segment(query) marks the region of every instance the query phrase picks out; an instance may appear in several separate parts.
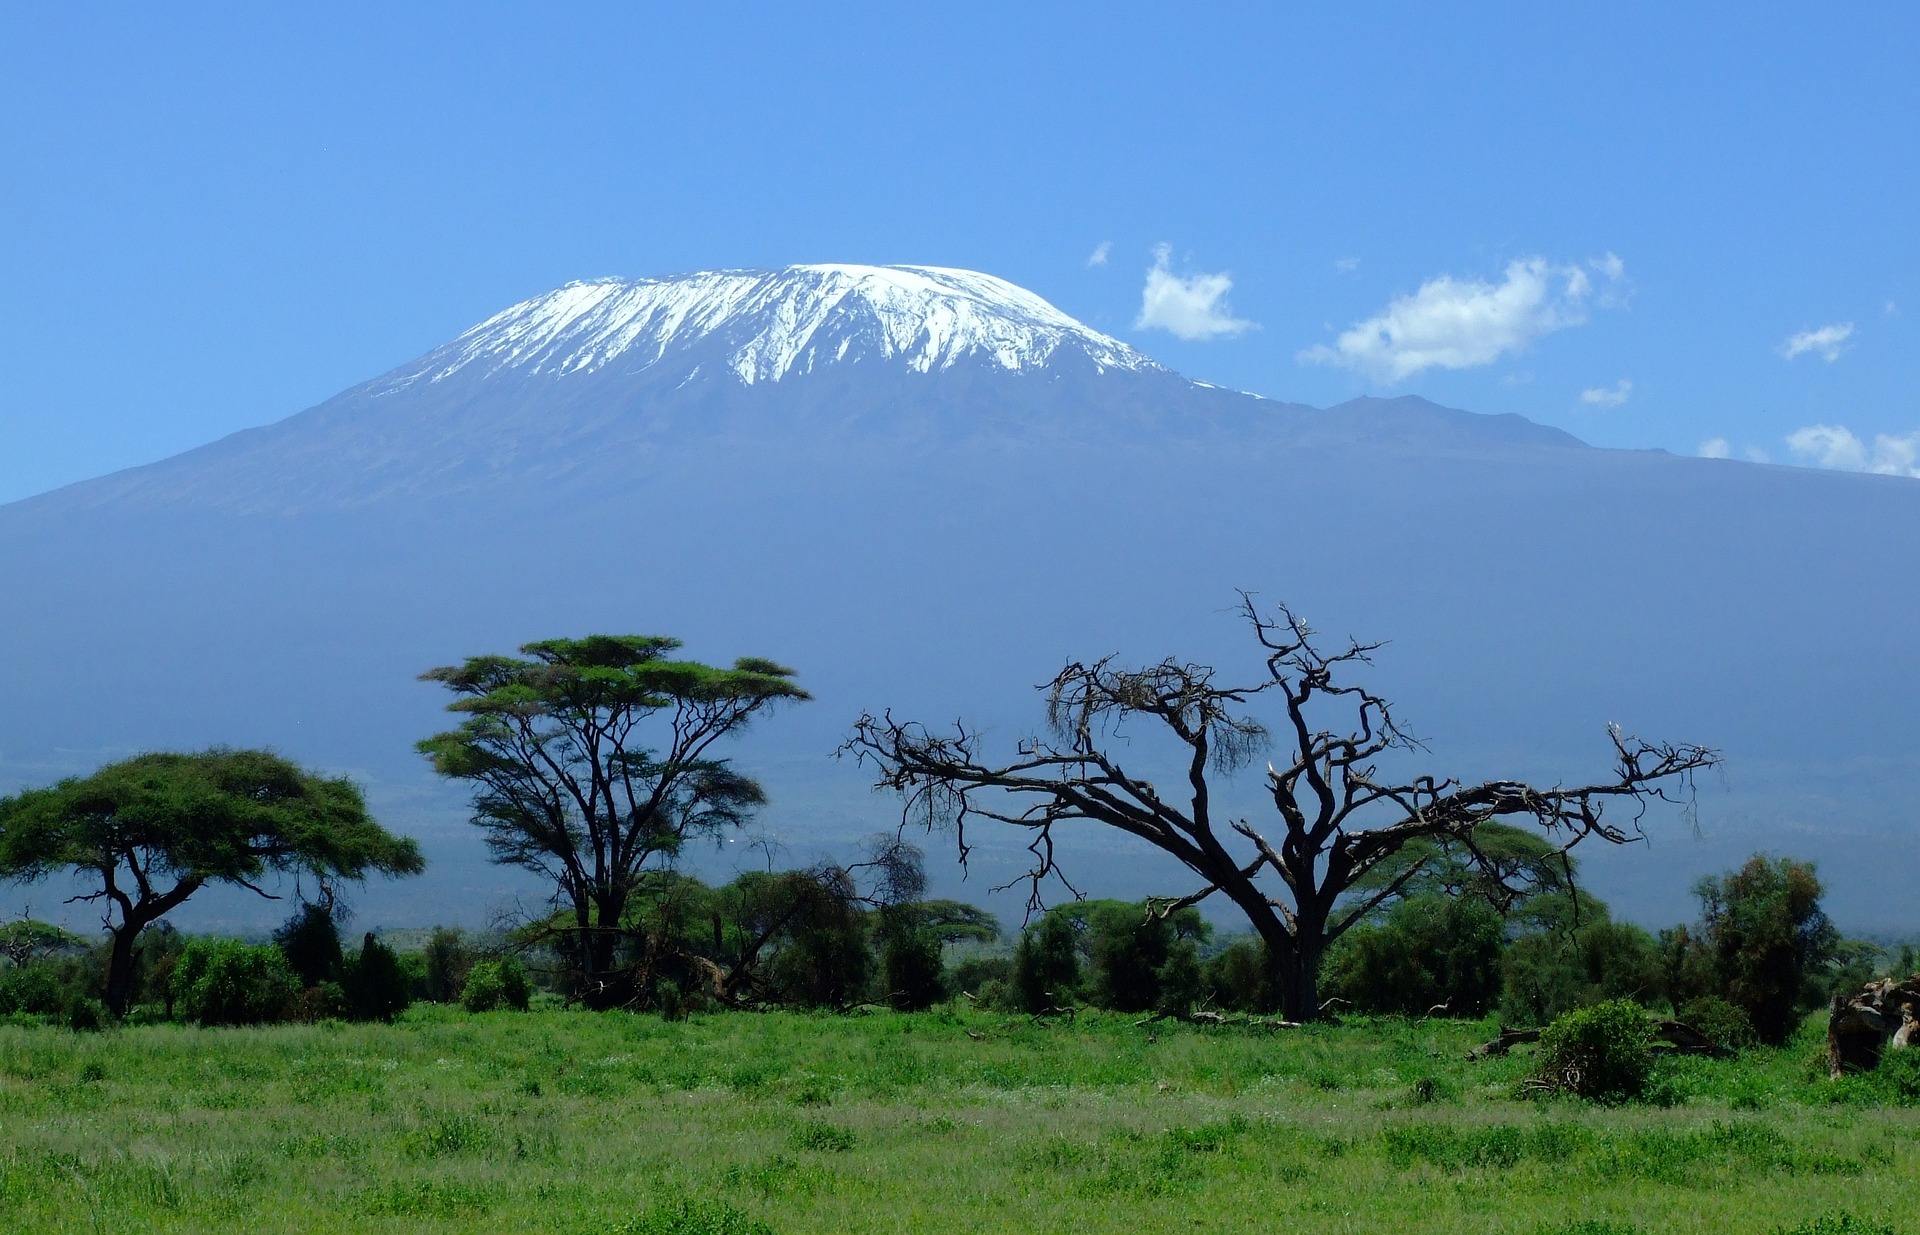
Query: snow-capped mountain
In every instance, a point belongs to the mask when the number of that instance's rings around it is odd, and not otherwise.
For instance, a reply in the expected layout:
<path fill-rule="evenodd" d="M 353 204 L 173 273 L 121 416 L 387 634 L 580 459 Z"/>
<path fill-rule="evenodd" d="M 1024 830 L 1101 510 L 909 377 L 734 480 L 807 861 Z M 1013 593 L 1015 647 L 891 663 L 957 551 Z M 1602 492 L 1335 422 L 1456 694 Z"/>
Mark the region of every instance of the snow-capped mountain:
<path fill-rule="evenodd" d="M 683 379 L 708 366 L 749 385 L 814 372 L 830 364 L 889 362 L 921 374 L 975 362 L 1017 374 L 1060 364 L 1069 357 L 1090 363 L 1096 371 L 1160 372 L 1162 367 L 1123 343 L 1081 324 L 1031 292 L 986 274 L 934 266 L 794 265 L 778 271 L 740 270 L 700 272 L 676 277 L 579 281 L 510 307 L 376 384 L 375 393 L 396 392 L 470 371 L 488 379 L 511 371 L 558 376 L 589 374 L 616 364 L 629 373 L 660 367 Z"/>
<path fill-rule="evenodd" d="M 771 789 L 767 822 L 795 863 L 852 851 L 890 812 L 854 766 L 827 758 L 862 707 L 977 724 L 1011 744 L 1042 719 L 1034 689 L 1070 657 L 1191 658 L 1240 681 L 1259 667 L 1230 611 L 1239 587 L 1294 604 L 1332 637 L 1388 638 L 1377 677 L 1431 748 L 1420 771 L 1585 780 L 1605 766 L 1609 720 L 1645 736 L 1724 747 L 1728 774 L 1702 790 L 1710 849 L 1665 832 L 1659 863 L 1626 853 L 1596 885 L 1621 910 L 1656 904 L 1655 922 L 1688 913 L 1691 879 L 1765 848 L 1821 860 L 1838 910 L 1920 862 L 1910 701 L 1920 692 L 1910 616 L 1920 608 L 1920 487 L 1907 480 L 1592 448 L 1519 416 L 1480 416 L 1405 397 L 1309 408 L 1193 383 L 1007 282 L 926 267 L 802 266 L 568 285 L 500 312 L 447 344 L 306 411 L 163 461 L 0 508 L 0 692 L 0 793 L 145 748 L 259 744 L 361 778 L 386 822 L 427 839 L 436 874 L 366 907 L 371 922 L 474 920 L 508 889 L 412 746 L 446 722 L 422 669 L 539 638 L 606 630 L 679 635 L 702 660 L 764 654 L 796 666 L 816 701 L 767 723 L 733 750 Z M 1114 896 L 1184 890 L 1137 853 L 1082 853 L 1087 887 Z M 981 849 L 982 885 L 1007 878 Z"/>

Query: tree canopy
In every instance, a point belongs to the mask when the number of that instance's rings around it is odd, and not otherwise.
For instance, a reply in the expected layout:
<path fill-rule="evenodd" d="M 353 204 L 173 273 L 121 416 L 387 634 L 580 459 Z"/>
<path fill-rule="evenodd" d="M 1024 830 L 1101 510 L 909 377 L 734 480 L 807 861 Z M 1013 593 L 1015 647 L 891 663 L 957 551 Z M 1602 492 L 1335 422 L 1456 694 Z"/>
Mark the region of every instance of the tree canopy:
<path fill-rule="evenodd" d="M 217 748 L 197 753 L 150 753 L 112 764 L 86 777 L 0 799 L 0 878 L 33 881 L 68 872 L 95 886 L 72 899 L 99 902 L 112 940 L 105 985 L 105 1004 L 122 1015 L 132 994 L 134 946 L 140 932 L 210 883 L 242 887 L 270 896 L 261 883 L 276 875 L 309 873 L 322 880 L 363 878 L 370 873 L 411 876 L 425 868 L 416 843 L 383 830 L 369 815 L 359 789 L 349 779 L 318 776 L 269 751 Z"/>
<path fill-rule="evenodd" d="M 742 658 L 726 669 L 671 657 L 681 642 L 668 637 L 627 635 L 547 640 L 522 646 L 522 657 L 481 656 L 422 674 L 456 694 L 448 710 L 466 716 L 461 725 L 417 744 L 441 775 L 473 783 L 473 816 L 495 861 L 529 869 L 552 881 L 557 902 L 573 913 L 573 992 L 596 1007 L 620 1003 L 631 994 L 621 974 L 622 917 L 646 873 L 670 862 L 688 840 L 740 827 L 766 798 L 759 784 L 714 754 L 715 745 L 775 703 L 810 698 L 793 680 L 794 671 L 766 659 Z"/>

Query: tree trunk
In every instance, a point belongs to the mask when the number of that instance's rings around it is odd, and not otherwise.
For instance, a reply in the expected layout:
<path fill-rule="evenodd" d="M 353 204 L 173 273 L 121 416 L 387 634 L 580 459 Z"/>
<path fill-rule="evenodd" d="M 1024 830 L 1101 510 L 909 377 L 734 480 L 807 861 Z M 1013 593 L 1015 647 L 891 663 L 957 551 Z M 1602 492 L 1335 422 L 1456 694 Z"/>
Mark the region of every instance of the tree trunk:
<path fill-rule="evenodd" d="M 1278 988 L 1280 1010 L 1284 1019 L 1291 1021 L 1308 1022 L 1320 1019 L 1321 1013 L 1318 991 L 1318 978 L 1324 949 L 1318 940 L 1294 940 L 1292 945 L 1277 957 L 1273 976 Z"/>
<path fill-rule="evenodd" d="M 105 979 L 103 1001 L 108 1010 L 117 1018 L 123 1018 L 130 1009 L 134 989 L 135 971 L 135 945 L 139 931 L 147 924 L 143 921 L 125 922 L 111 933 L 112 941 Z"/>

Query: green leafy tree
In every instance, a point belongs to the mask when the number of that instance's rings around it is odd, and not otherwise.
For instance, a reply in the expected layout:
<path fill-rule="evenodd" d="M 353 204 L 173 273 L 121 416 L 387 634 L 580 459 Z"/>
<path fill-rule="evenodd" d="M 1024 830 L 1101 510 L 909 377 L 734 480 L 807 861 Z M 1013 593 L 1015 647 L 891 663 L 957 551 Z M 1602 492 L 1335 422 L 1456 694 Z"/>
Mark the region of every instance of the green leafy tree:
<path fill-rule="evenodd" d="M 77 899 L 100 902 L 111 941 L 105 975 L 104 1004 L 115 1015 L 125 1015 L 135 988 L 135 949 L 141 932 L 209 884 L 239 886 L 267 895 L 260 883 L 273 875 L 307 872 L 321 879 L 360 879 L 371 873 L 415 875 L 425 867 L 415 842 L 389 834 L 369 816 L 359 789 L 346 779 L 317 776 L 268 751 L 216 748 L 202 753 L 150 753 L 104 767 L 90 776 L 0 799 L 0 878 L 32 881 L 68 872 L 95 885 Z"/>
<path fill-rule="evenodd" d="M 648 871 L 671 861 L 688 841 L 740 826 L 764 799 L 762 787 L 713 754 L 717 745 L 775 703 L 808 699 L 788 669 L 768 660 L 744 657 L 728 670 L 671 658 L 680 641 L 654 636 L 593 636 L 526 644 L 521 657 L 483 656 L 423 674 L 458 696 L 448 709 L 466 717 L 460 726 L 418 744 L 440 774 L 474 785 L 473 814 L 495 862 L 523 867 L 553 881 L 557 903 L 572 913 L 572 991 L 590 1006 L 608 1008 L 632 998 L 630 977 L 617 972 L 624 915 Z"/>
<path fill-rule="evenodd" d="M 1081 967 L 1074 923 L 1068 914 L 1057 908 L 1044 915 L 1023 932 L 1015 951 L 1012 981 L 1014 998 L 1020 1009 L 1030 1013 L 1039 1013 L 1068 1004 L 1075 998 L 1081 981 Z"/>
<path fill-rule="evenodd" d="M 330 904 L 303 902 L 295 912 L 274 934 L 274 940 L 305 988 L 316 987 L 325 982 L 339 982 L 344 966 L 344 956 L 333 909 Z"/>
<path fill-rule="evenodd" d="M 1701 938 L 1721 997 L 1746 1012 L 1760 1041 L 1776 1045 L 1787 1041 L 1810 992 L 1818 994 L 1812 981 L 1834 957 L 1842 939 L 1819 904 L 1823 891 L 1812 863 L 1754 855 L 1737 871 L 1701 880 L 1695 889 L 1702 906 Z"/>
<path fill-rule="evenodd" d="M 945 945 L 962 942 L 989 943 L 999 938 L 999 924 L 991 914 L 974 906 L 948 899 L 883 905 L 877 914 L 882 973 L 888 1001 L 899 1010 L 912 1011 L 932 1006 L 950 994 L 945 965 Z"/>
<path fill-rule="evenodd" d="M 14 966 L 24 966 L 52 955 L 82 951 L 89 946 L 86 940 L 56 925 L 32 919 L 21 919 L 0 925 L 0 957 Z"/>
<path fill-rule="evenodd" d="M 361 951 L 346 960 L 341 985 L 350 1013 L 357 1020 L 390 1022 L 406 1009 L 411 1001 L 411 985 L 397 954 L 369 931 L 364 936 Z"/>
<path fill-rule="evenodd" d="M 1576 922 L 1569 913 L 1541 914 L 1542 923 L 1512 940 L 1501 960 L 1501 1017 L 1517 1024 L 1545 1025 L 1566 1011 L 1611 1000 L 1630 999 L 1646 1005 L 1667 994 L 1660 948 L 1653 937 L 1637 926 L 1611 921 L 1603 904 L 1587 900 Z"/>
<path fill-rule="evenodd" d="M 436 926 L 423 950 L 422 988 L 428 1002 L 448 1003 L 463 999 L 470 972 L 476 963 L 475 953 L 460 930 Z"/>
<path fill-rule="evenodd" d="M 1362 925 L 1349 932 L 1329 953 L 1322 989 L 1356 1011 L 1376 1014 L 1482 1016 L 1500 995 L 1500 959 L 1505 943 L 1505 924 L 1485 900 L 1428 893 L 1398 902 L 1380 923 Z"/>

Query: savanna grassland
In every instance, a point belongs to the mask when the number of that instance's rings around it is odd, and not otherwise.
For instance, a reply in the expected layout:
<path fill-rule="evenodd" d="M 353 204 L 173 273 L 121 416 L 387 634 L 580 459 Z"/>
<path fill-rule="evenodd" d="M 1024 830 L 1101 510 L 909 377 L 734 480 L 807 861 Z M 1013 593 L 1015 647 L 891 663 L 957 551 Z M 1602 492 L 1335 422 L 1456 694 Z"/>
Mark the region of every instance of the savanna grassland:
<path fill-rule="evenodd" d="M 0 1026 L 0 1229 L 11 1231 L 500 1231 L 717 1235 L 882 1232 L 1604 1232 L 1910 1231 L 1920 1195 L 1920 1096 L 1888 1074 L 1826 1081 L 1816 1026 L 1779 1051 L 1663 1062 L 1649 1103 L 1611 1107 L 1519 1097 L 1529 1058 L 1464 1059 L 1488 1023 L 1387 1021 L 1278 1031 L 1202 1028 L 1097 1013 L 1050 1023 L 970 1012 L 859 1015 L 721 1014 L 672 1023 L 641 1015 L 551 1011 L 478 1015 L 419 1005 L 394 1025 L 321 1024 L 232 1030 L 153 1025 L 85 1035 L 39 1026 Z"/>

